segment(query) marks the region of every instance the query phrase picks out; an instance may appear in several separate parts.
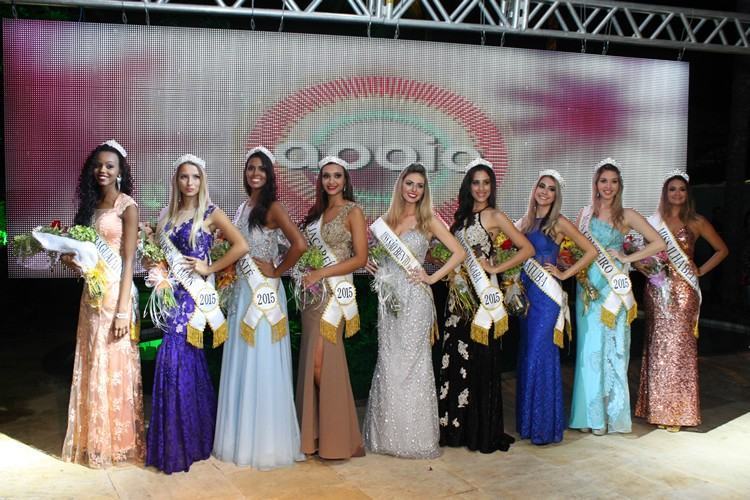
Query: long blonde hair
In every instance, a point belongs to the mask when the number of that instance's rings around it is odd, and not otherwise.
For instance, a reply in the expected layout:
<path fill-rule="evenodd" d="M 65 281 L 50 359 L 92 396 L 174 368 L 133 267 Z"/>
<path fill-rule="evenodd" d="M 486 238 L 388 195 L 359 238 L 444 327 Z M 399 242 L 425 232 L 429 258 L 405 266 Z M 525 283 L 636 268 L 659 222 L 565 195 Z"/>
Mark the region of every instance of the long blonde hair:
<path fill-rule="evenodd" d="M 550 209 L 543 219 L 540 228 L 543 233 L 553 239 L 556 239 L 555 227 L 561 213 L 562 199 L 562 189 L 557 179 L 548 175 L 543 175 L 537 180 L 532 189 L 530 195 L 526 214 L 522 218 L 521 226 L 520 230 L 525 234 L 528 233 L 534 229 L 537 205 L 534 194 L 542 178 L 553 179 L 555 187 L 555 199 Z"/>
<path fill-rule="evenodd" d="M 201 182 L 200 183 L 198 195 L 198 203 L 193 214 L 191 215 L 192 223 L 189 241 L 191 247 L 195 248 L 197 236 L 203 225 L 203 216 L 211 202 L 208 189 L 207 177 L 205 171 L 201 166 L 189 161 L 181 162 L 174 170 L 170 185 L 171 185 L 170 198 L 167 209 L 161 215 L 157 228 L 157 234 L 161 233 L 169 222 L 173 227 L 176 222 L 182 196 L 178 184 L 178 177 L 180 170 L 183 165 L 188 164 L 195 166 L 199 173 Z"/>
<path fill-rule="evenodd" d="M 623 179 L 620 171 L 618 167 L 608 163 L 598 167 L 594 174 L 592 184 L 592 200 L 593 216 L 598 217 L 601 203 L 598 192 L 597 185 L 599 179 L 603 172 L 608 171 L 615 172 L 618 179 L 618 190 L 613 200 L 611 210 L 612 223 L 615 228 L 622 229 L 624 220 L 624 210 L 622 200 L 622 196 L 624 189 Z"/>
<path fill-rule="evenodd" d="M 679 180 L 685 183 L 687 196 L 686 202 L 681 208 L 679 214 L 680 221 L 684 224 L 695 221 L 698 217 L 696 212 L 689 182 L 685 180 L 682 176 L 676 175 L 667 179 L 663 184 L 658 210 L 663 220 L 668 216 L 668 208 L 670 204 L 668 200 L 668 184 L 675 179 Z"/>
<path fill-rule="evenodd" d="M 434 215 L 431 201 L 431 197 L 426 170 L 423 165 L 417 163 L 413 163 L 403 170 L 394 186 L 389 209 L 383 217 L 384 221 L 392 228 L 396 227 L 403 214 L 404 210 L 405 202 L 402 195 L 402 187 L 405 177 L 410 174 L 415 173 L 422 175 L 424 179 L 424 192 L 422 197 L 417 203 L 416 209 L 417 227 L 419 231 L 426 235 L 430 234 L 430 225 Z"/>

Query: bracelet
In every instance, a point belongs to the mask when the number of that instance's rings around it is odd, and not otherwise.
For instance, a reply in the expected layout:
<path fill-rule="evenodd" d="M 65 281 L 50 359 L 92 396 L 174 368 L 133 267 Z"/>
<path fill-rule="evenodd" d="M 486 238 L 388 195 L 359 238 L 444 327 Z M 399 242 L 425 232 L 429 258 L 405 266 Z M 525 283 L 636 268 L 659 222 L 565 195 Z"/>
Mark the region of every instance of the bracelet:
<path fill-rule="evenodd" d="M 128 314 L 126 313 L 117 312 L 115 315 L 115 318 L 118 319 L 128 319 Z"/>

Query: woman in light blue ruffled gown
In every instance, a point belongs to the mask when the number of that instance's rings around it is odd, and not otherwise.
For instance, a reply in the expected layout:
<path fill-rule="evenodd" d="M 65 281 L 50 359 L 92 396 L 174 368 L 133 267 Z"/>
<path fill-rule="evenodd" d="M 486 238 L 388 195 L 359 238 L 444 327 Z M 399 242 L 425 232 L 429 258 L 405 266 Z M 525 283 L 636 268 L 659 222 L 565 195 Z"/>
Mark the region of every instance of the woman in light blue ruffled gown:
<path fill-rule="evenodd" d="M 250 248 L 249 254 L 276 293 L 282 316 L 273 326 L 265 315 L 259 318 L 253 330 L 247 326 L 248 308 L 257 308 L 250 285 L 241 272 L 242 260 L 237 265 L 237 279 L 233 285 L 228 307 L 229 337 L 224 347 L 213 453 L 218 459 L 263 470 L 289 465 L 305 457 L 300 451 L 300 435 L 294 402 L 292 383 L 292 362 L 284 288 L 279 277 L 297 261 L 306 248 L 305 240 L 281 204 L 276 201 L 276 187 L 272 154 L 263 148 L 254 148 L 247 153 L 244 174 L 244 186 L 250 198 L 238 208 L 235 224 L 246 239 Z M 290 248 L 279 264 L 279 244 L 286 237 L 291 243 Z M 271 320 L 279 319 L 270 314 Z"/>
<path fill-rule="evenodd" d="M 636 308 L 634 302 L 630 308 L 616 300 L 617 312 L 611 312 L 612 307 L 604 307 L 605 301 L 614 290 L 596 262 L 589 267 L 587 274 L 590 285 L 598 291 L 598 297 L 585 304 L 584 289 L 579 282 L 577 289 L 576 313 L 577 323 L 577 353 L 570 427 L 600 435 L 610 432 L 627 433 L 631 431 L 631 417 L 627 374 L 630 348 L 630 323 L 635 316 Z M 592 205 L 584 208 L 579 217 L 579 227 L 583 233 L 589 232 L 622 271 L 625 264 L 654 255 L 665 248 L 664 241 L 645 219 L 634 210 L 622 207 L 622 176 L 615 160 L 608 158 L 596 164 L 592 187 L 593 195 Z M 649 243 L 642 249 L 627 256 L 623 254 L 623 238 L 631 229 L 641 233 Z"/>
<path fill-rule="evenodd" d="M 540 445 L 562 441 L 566 422 L 564 410 L 559 348 L 563 348 L 564 314 L 567 309 L 567 296 L 557 284 L 545 281 L 552 279 L 546 275 L 524 270 L 521 277 L 527 296 L 529 308 L 525 317 L 521 319 L 521 333 L 517 371 L 517 429 L 522 439 L 530 439 L 532 443 Z M 575 226 L 561 214 L 563 179 L 557 170 L 543 170 L 540 174 L 531 194 L 527 213 L 519 222 L 520 228 L 531 242 L 536 252 L 533 259 L 557 280 L 565 280 L 590 264 L 596 256 L 596 249 Z M 561 242 L 566 237 L 570 238 L 585 254 L 565 271 L 558 269 L 557 262 Z M 538 277 L 542 284 L 551 284 L 559 294 L 560 305 L 540 288 L 530 274 Z"/>

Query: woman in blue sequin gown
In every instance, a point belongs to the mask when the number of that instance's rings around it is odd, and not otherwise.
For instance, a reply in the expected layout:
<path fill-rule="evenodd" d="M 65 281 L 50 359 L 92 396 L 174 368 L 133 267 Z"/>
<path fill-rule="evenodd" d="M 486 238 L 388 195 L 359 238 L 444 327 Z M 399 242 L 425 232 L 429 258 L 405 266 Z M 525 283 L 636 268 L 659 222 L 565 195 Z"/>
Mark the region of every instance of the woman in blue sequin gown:
<path fill-rule="evenodd" d="M 259 270 L 275 286 L 279 305 L 284 317 L 273 328 L 265 315 L 260 318 L 251 337 L 243 334 L 243 320 L 249 308 L 257 308 L 250 285 L 238 268 L 237 279 L 233 285 L 228 307 L 229 334 L 223 352 L 214 448 L 214 455 L 221 460 L 265 470 L 290 465 L 305 458 L 300 449 L 300 433 L 295 407 L 292 383 L 292 359 L 284 287 L 279 277 L 295 264 L 306 248 L 305 239 L 289 217 L 285 209 L 277 200 L 275 173 L 271 153 L 264 149 L 256 148 L 249 151 L 243 175 L 243 185 L 249 197 L 238 209 L 234 222 L 250 246 L 249 256 L 253 258 Z M 280 244 L 286 245 L 287 241 L 292 244 L 284 256 L 279 255 Z"/>
<path fill-rule="evenodd" d="M 576 311 L 577 335 L 577 352 L 570 427 L 600 435 L 610 432 L 631 433 L 631 416 L 627 374 L 630 350 L 630 326 L 624 306 L 619 307 L 612 326 L 607 326 L 602 319 L 602 310 L 605 300 L 612 290 L 609 282 L 596 262 L 587 269 L 588 282 L 598 291 L 598 298 L 584 305 L 584 289 L 579 282 L 577 289 Z M 579 230 L 588 231 L 615 260 L 618 266 L 646 258 L 665 249 L 665 242 L 643 217 L 635 211 L 622 206 L 623 181 L 617 161 L 607 158 L 596 165 L 592 187 L 592 205 L 584 210 L 591 213 L 588 225 L 583 211 L 579 218 Z M 627 256 L 623 254 L 623 238 L 632 229 L 642 234 L 649 243 L 642 249 Z"/>
<path fill-rule="evenodd" d="M 146 463 L 168 473 L 187 471 L 193 462 L 208 458 L 212 451 L 216 410 L 216 400 L 204 352 L 199 348 L 187 342 L 187 324 L 196 307 L 193 297 L 180 284 L 174 284 L 174 293 L 177 306 L 167 311 L 162 343 L 157 352 L 152 399 L 152 412 L 148 430 Z M 203 276 L 209 276 L 215 271 L 231 265 L 248 250 L 245 240 L 222 211 L 210 202 L 204 161 L 191 155 L 185 155 L 176 161 L 169 205 L 160 218 L 157 233 L 166 232 L 174 245 L 186 258 L 189 268 Z M 213 241 L 212 233 L 219 228 L 232 245 L 230 250 L 218 261 L 208 264 L 209 254 Z"/>
<path fill-rule="evenodd" d="M 521 319 L 521 333 L 517 371 L 517 391 L 516 420 L 517 430 L 522 439 L 530 439 L 532 443 L 540 445 L 559 442 L 563 439 L 565 422 L 559 349 L 562 345 L 562 331 L 558 332 L 558 344 L 555 343 L 555 329 L 559 314 L 567 308 L 567 295 L 563 293 L 561 306 L 547 295 L 526 272 L 522 270 L 521 279 L 525 289 L 529 305 L 527 315 Z M 558 280 L 565 280 L 590 264 L 596 256 L 596 249 L 575 226 L 561 214 L 563 178 L 557 170 L 546 170 L 541 172 L 532 190 L 526 215 L 519 222 L 519 226 L 533 245 L 536 252 L 533 258 Z M 557 267 L 560 244 L 566 236 L 584 251 L 584 256 L 563 272 Z"/>

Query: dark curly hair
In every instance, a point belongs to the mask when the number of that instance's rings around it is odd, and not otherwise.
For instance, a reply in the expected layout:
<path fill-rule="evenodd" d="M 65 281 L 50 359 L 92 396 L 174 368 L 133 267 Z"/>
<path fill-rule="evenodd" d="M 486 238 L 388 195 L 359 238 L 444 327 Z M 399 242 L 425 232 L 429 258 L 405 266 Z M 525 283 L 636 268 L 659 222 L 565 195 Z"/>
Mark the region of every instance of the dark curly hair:
<path fill-rule="evenodd" d="M 260 153 L 256 153 L 247 158 L 243 172 L 243 185 L 246 192 L 250 197 L 252 190 L 247 181 L 246 173 L 249 161 L 253 158 L 260 158 L 262 164 L 262 168 L 266 175 L 266 182 L 261 188 L 257 204 L 255 205 L 249 215 L 248 222 L 248 230 L 251 231 L 253 227 L 266 225 L 268 212 L 272 203 L 277 201 L 277 191 L 276 178 L 272 162 L 268 157 Z"/>
<path fill-rule="evenodd" d="M 465 174 L 460 187 L 458 198 L 458 207 L 454 214 L 454 221 L 450 229 L 453 234 L 458 230 L 463 228 L 466 223 L 473 213 L 474 199 L 471 193 L 471 187 L 475 173 L 481 170 L 486 172 L 489 176 L 491 185 L 491 191 L 487 201 L 489 207 L 496 208 L 496 177 L 493 169 L 485 165 L 481 164 L 473 167 Z"/>
<path fill-rule="evenodd" d="M 101 152 L 111 152 L 117 155 L 119 163 L 119 174 L 121 178 L 120 188 L 120 192 L 128 195 L 132 195 L 133 184 L 130 167 L 126 160 L 119 151 L 109 145 L 101 144 L 90 153 L 85 162 L 79 178 L 77 193 L 79 204 L 74 220 L 74 224 L 87 225 L 91 225 L 94 213 L 97 205 L 101 199 L 101 190 L 94 176 L 94 169 L 97 163 L 97 155 Z"/>

